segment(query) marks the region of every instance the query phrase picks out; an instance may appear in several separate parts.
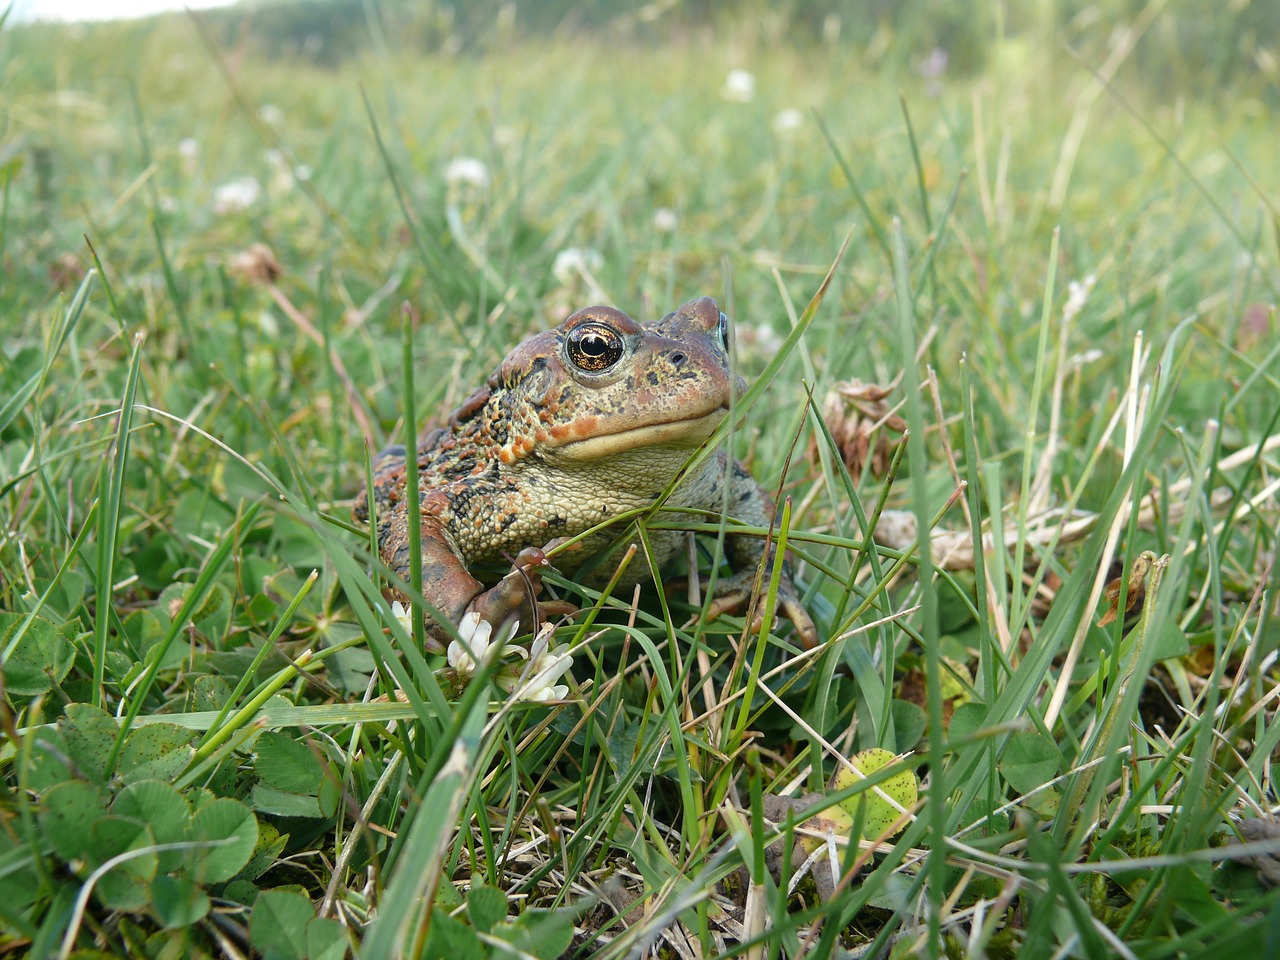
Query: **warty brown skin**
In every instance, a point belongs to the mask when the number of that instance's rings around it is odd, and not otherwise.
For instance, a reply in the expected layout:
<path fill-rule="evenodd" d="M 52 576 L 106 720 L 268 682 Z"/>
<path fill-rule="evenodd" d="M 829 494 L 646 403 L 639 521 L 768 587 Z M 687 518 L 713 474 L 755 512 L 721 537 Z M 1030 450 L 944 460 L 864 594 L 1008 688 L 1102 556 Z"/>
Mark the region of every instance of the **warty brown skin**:
<path fill-rule="evenodd" d="M 579 534 L 626 511 L 651 506 L 729 411 L 732 396 L 745 386 L 729 368 L 727 321 L 712 298 L 700 297 L 653 323 L 641 324 L 614 308 L 599 305 L 578 311 L 557 328 L 532 335 L 516 347 L 482 387 L 451 414 L 447 426 L 424 434 L 418 447 L 424 597 L 453 623 L 472 610 L 496 625 L 511 616 L 529 616 L 529 584 L 536 592 L 543 548 Z M 727 502 L 729 518 L 751 526 L 769 527 L 775 505 L 744 468 L 720 451 L 684 476 L 666 504 L 720 513 Z M 409 523 L 403 446 L 380 453 L 375 466 L 374 491 L 380 559 L 404 581 L 410 581 Z M 626 526 L 614 524 L 554 558 L 557 568 L 593 587 L 607 584 L 632 537 L 616 542 Z M 713 614 L 745 608 L 765 546 L 760 538 L 728 533 L 724 547 L 734 575 L 718 584 Z M 807 646 L 817 643 L 817 631 L 797 597 L 787 568 L 781 572 L 780 607 Z M 649 540 L 658 568 L 684 547 L 684 532 L 653 530 Z M 622 576 L 621 587 L 652 581 L 653 574 L 639 552 Z M 368 503 L 362 494 L 353 510 L 357 520 L 368 520 Z M 447 637 L 437 624 L 427 621 L 435 642 Z M 543 609 L 565 610 L 567 604 L 543 604 Z M 392 599 L 408 599 L 393 588 Z"/>

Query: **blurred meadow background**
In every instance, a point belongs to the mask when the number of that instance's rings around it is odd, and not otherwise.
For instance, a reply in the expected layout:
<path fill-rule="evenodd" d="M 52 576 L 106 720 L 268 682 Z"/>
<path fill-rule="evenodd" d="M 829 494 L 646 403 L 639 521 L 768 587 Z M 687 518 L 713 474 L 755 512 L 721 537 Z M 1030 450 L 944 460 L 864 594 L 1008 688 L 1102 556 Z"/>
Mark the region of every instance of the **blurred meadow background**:
<path fill-rule="evenodd" d="M 1280 936 L 1280 832 L 1271 762 L 1279 740 L 1275 561 L 1280 418 L 1280 4 L 1199 0 L 655 2 L 313 0 L 87 24 L 6 21 L 0 31 L 0 724 L 0 953 L 16 956 L 765 956 L 1132 957 L 1265 956 Z M 574 655 L 568 703 L 517 704 L 484 676 L 451 688 L 382 600 L 366 533 L 349 519 L 372 453 L 416 428 L 444 418 L 522 337 L 598 301 L 650 320 L 701 294 L 714 295 L 734 321 L 738 369 L 755 384 L 730 443 L 764 487 L 790 503 L 784 529 L 824 646 L 799 652 L 785 625 L 757 640 L 733 617 L 698 624 L 683 595 L 596 598 L 549 574 L 586 612 L 556 629 Z M 912 531 L 938 530 L 922 553 Z"/>

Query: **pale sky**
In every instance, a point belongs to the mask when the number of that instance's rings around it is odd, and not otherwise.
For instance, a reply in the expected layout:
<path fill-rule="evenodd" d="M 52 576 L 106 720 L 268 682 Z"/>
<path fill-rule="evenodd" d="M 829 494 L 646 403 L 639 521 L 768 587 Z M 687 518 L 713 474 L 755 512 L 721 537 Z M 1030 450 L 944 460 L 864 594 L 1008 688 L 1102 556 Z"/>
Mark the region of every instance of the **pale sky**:
<path fill-rule="evenodd" d="M 233 0 L 15 0 L 13 12 L 14 19 L 25 20 L 35 19 L 68 21 L 77 20 L 101 20 L 140 17 L 168 10 L 180 10 L 186 7 L 197 9 L 228 5 Z M 8 5 L 0 0 L 0 9 Z"/>

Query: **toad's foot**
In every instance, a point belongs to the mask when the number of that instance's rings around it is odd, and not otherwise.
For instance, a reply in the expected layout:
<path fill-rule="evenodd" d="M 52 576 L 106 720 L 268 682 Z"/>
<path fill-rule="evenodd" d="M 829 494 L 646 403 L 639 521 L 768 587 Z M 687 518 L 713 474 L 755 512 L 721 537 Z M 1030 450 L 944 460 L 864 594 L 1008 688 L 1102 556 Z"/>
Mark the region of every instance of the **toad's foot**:
<path fill-rule="evenodd" d="M 538 621 L 577 613 L 577 607 L 566 601 L 558 600 L 538 601 L 542 589 L 541 570 L 551 565 L 545 554 L 555 546 L 554 541 L 545 548 L 528 547 L 522 550 L 515 558 L 512 571 L 493 587 L 476 595 L 466 607 L 467 612 L 475 612 L 495 627 L 517 617 L 537 629 Z"/>
<path fill-rule="evenodd" d="M 724 614 L 745 613 L 750 607 L 755 586 L 756 569 L 745 569 L 724 580 L 718 581 L 714 597 L 708 608 L 708 617 L 714 618 Z M 777 598 L 778 614 L 791 622 L 804 647 L 809 650 L 818 645 L 819 637 L 816 626 L 802 604 L 789 574 L 784 570 L 780 578 Z M 756 604 L 751 628 L 752 632 L 758 632 L 763 628 L 764 598 L 762 594 Z M 767 590 L 768 578 L 767 573 L 763 584 Z"/>

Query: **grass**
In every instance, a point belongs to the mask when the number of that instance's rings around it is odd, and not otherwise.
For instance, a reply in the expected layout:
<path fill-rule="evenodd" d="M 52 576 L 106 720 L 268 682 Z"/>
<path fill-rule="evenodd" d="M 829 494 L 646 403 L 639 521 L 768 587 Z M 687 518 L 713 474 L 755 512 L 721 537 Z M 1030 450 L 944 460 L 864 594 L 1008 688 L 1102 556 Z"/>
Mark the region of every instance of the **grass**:
<path fill-rule="evenodd" d="M 1280 433 L 1276 168 L 1266 91 L 1206 89 L 1195 99 L 1167 98 L 1116 59 L 1108 88 L 1093 73 L 1131 22 L 1074 26 L 1072 35 L 992 39 L 983 73 L 941 78 L 862 73 L 853 47 L 788 46 L 737 22 L 657 46 L 555 37 L 496 38 L 488 55 L 411 57 L 392 48 L 326 70 L 224 47 L 179 17 L 144 31 L 3 28 L 4 128 L 0 135 L 0 638 L 4 643 L 0 944 L 14 954 L 308 957 L 479 954 L 513 944 L 532 956 L 712 955 L 1137 956 L 1264 955 L 1279 908 L 1246 854 L 1276 855 L 1275 839 L 1237 850 L 1238 824 L 1275 806 L 1277 437 Z M 827 644 L 806 654 L 778 632 L 747 638 L 737 618 L 689 623 L 696 596 L 601 597 L 549 574 L 586 612 L 555 633 L 573 648 L 574 696 L 557 707 L 511 702 L 483 674 L 460 690 L 389 613 L 349 502 L 368 480 L 368 454 L 412 430 L 456 407 L 520 338 L 601 299 L 647 319 L 708 292 L 734 317 L 739 367 L 754 385 L 728 443 L 783 505 L 778 521 Z M 795 825 L 824 810 L 848 837 L 886 807 L 851 802 L 906 769 L 920 778 L 920 799 L 892 832 L 831 848 L 794 890 L 790 849 L 819 849 Z M 891 387 L 882 409 L 861 415 L 873 467 L 847 470 L 857 418 L 828 395 L 850 379 Z M 850 788 L 827 787 L 842 758 L 878 746 L 901 758 Z M 242 211 L 215 212 L 217 188 L 250 176 L 259 192 Z M 731 66 L 756 74 L 754 100 L 726 102 L 720 89 Z M 446 182 L 450 160 L 482 159 L 488 183 Z M 951 533 L 922 555 L 901 529 L 911 522 Z M 713 549 L 722 521 L 689 517 Z M 804 111 L 798 129 L 774 128 L 783 109 Z M 569 247 L 589 269 L 553 269 Z M 901 447 L 888 408 L 911 428 Z M 1194 11 L 1162 11 L 1151 30 Z"/>

